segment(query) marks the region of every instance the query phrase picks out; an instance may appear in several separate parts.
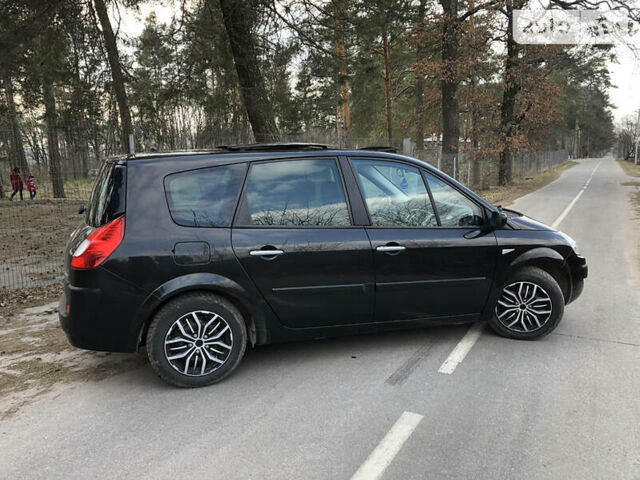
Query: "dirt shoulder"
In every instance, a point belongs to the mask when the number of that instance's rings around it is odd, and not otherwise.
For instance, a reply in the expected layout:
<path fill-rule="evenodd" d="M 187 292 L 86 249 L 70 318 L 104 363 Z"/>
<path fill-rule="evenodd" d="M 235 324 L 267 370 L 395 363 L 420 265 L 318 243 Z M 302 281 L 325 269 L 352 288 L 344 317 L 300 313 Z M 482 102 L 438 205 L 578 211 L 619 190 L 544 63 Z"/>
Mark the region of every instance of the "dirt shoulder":
<path fill-rule="evenodd" d="M 143 365 L 147 361 L 143 355 L 117 354 L 81 350 L 70 345 L 58 322 L 57 301 L 38 306 L 24 309 L 18 313 L 0 317 L 0 420 L 8 418 L 25 406 L 62 383 L 92 381 L 96 381 Z"/>
<path fill-rule="evenodd" d="M 633 180 L 621 182 L 622 186 L 627 188 L 629 202 L 631 209 L 630 214 L 631 216 L 630 221 L 625 223 L 624 227 L 624 232 L 627 239 L 627 243 L 630 247 L 628 250 L 629 262 L 638 266 L 635 270 L 636 274 L 634 287 L 640 285 L 640 247 L 639 249 L 640 228 L 639 224 L 640 218 L 640 165 L 635 165 L 632 161 L 628 161 L 621 159 L 616 160 L 626 174 L 631 177 L 636 177 L 638 180 Z"/>
<path fill-rule="evenodd" d="M 523 178 L 514 180 L 512 185 L 505 187 L 498 187 L 487 190 L 483 190 L 477 191 L 478 194 L 495 205 L 508 206 L 514 202 L 519 198 L 525 195 L 541 188 L 555 180 L 565 170 L 579 164 L 574 161 L 567 161 L 544 172 Z"/>
<path fill-rule="evenodd" d="M 635 165 L 633 162 L 621 159 L 616 159 L 619 164 L 623 169 L 627 175 L 636 177 L 640 177 L 640 165 Z"/>
<path fill-rule="evenodd" d="M 0 318 L 9 319 L 25 309 L 29 307 L 39 306 L 57 301 L 61 296 L 63 292 L 63 285 L 60 281 L 50 285 L 39 287 L 22 288 L 12 289 L 0 289 Z"/>

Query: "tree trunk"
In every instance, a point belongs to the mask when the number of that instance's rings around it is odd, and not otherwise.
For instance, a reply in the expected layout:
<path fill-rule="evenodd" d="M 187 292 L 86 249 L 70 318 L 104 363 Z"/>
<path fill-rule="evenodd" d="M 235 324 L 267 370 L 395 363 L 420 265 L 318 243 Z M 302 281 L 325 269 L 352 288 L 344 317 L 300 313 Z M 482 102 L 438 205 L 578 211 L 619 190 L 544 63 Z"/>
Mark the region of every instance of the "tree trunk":
<path fill-rule="evenodd" d="M 573 154 L 574 158 L 580 158 L 580 143 L 581 143 L 579 122 L 578 120 L 577 111 L 576 113 L 575 126 L 575 130 L 573 150 Z"/>
<path fill-rule="evenodd" d="M 502 143 L 499 155 L 499 172 L 498 179 L 499 185 L 504 186 L 508 185 L 512 180 L 512 153 L 511 143 L 516 127 L 514 118 L 517 95 L 521 87 L 520 83 L 517 77 L 517 72 L 518 56 L 520 48 L 513 38 L 513 3 L 508 0 L 507 4 L 508 24 L 506 42 L 506 56 L 503 82 L 504 86 L 503 98 L 501 105 L 501 129 Z"/>
<path fill-rule="evenodd" d="M 100 138 L 97 133 L 98 132 L 93 132 L 92 139 L 91 137 L 91 142 L 95 160 L 95 165 L 101 165 L 102 163 L 101 152 L 101 142 Z"/>
<path fill-rule="evenodd" d="M 344 34 L 340 19 L 340 11 L 336 1 L 332 0 L 332 5 L 334 17 L 335 39 L 336 52 L 338 57 L 339 65 L 339 76 L 338 83 L 340 87 L 340 92 L 341 104 L 339 108 L 340 111 L 337 117 L 338 122 L 337 127 L 340 142 L 343 147 L 348 148 L 352 147 L 351 146 L 350 91 L 348 80 L 348 73 L 346 51 L 344 40 Z"/>
<path fill-rule="evenodd" d="M 475 101 L 472 100 L 476 98 L 477 80 L 474 75 L 471 80 L 472 99 L 471 124 L 472 162 L 471 167 L 471 185 L 476 188 L 482 188 L 481 168 L 478 149 L 479 147 L 479 133 L 478 128 L 480 120 L 480 110 Z"/>
<path fill-rule="evenodd" d="M 43 86 L 43 90 L 45 109 L 45 116 L 47 129 L 47 133 L 49 156 L 49 169 L 52 185 L 54 198 L 65 198 L 64 183 L 61 173 L 61 161 L 58 138 L 57 125 L 57 115 L 55 101 L 55 93 L 53 84 L 49 82 L 44 82 Z"/>
<path fill-rule="evenodd" d="M 423 109 L 424 89 L 425 83 L 423 78 L 417 78 L 414 91 L 416 104 L 415 109 L 416 122 L 415 126 L 416 146 L 416 150 L 419 151 L 424 150 L 424 144 L 425 126 Z"/>
<path fill-rule="evenodd" d="M 386 118 L 387 134 L 389 146 L 393 146 L 393 136 L 392 113 L 392 100 L 391 83 L 390 60 L 390 52 L 387 31 L 383 31 L 382 39 L 383 49 L 384 74 L 385 96 Z"/>
<path fill-rule="evenodd" d="M 80 106 L 78 107 L 79 113 L 76 117 L 77 119 L 77 135 L 73 135 L 74 139 L 74 155 L 76 155 L 79 161 L 80 173 L 81 178 L 88 178 L 88 169 L 89 143 L 86 122 L 87 116 L 84 102 L 85 94 L 80 73 L 80 62 L 78 52 L 81 41 L 78 37 L 77 32 L 74 31 L 73 40 L 74 76 L 74 88 L 76 97 L 80 96 Z"/>
<path fill-rule="evenodd" d="M 242 99 L 253 131 L 256 142 L 267 142 L 277 140 L 278 132 L 272 107 L 268 99 L 249 22 L 252 17 L 248 3 L 251 0 L 219 0 L 239 82 Z"/>
<path fill-rule="evenodd" d="M 512 165 L 513 157 L 512 140 L 518 129 L 518 122 L 515 117 L 515 111 L 517 96 L 522 87 L 518 72 L 519 55 L 522 47 L 513 39 L 513 9 L 520 8 L 525 4 L 525 0 L 507 0 L 505 5 L 508 22 L 506 37 L 506 56 L 503 81 L 504 89 L 501 107 L 501 126 L 502 144 L 499 156 L 499 185 L 508 185 L 512 180 Z"/>
<path fill-rule="evenodd" d="M 101 25 L 108 60 L 110 67 L 114 91 L 120 115 L 121 127 L 121 146 L 124 152 L 129 152 L 129 135 L 133 133 L 132 123 L 125 86 L 124 78 L 118 52 L 117 42 L 109 19 L 106 5 L 104 0 L 94 0 L 95 10 Z"/>
<path fill-rule="evenodd" d="M 15 165 L 19 167 L 23 176 L 29 174 L 29 168 L 26 160 L 17 112 L 14 97 L 11 77 L 7 72 L 3 72 L 3 81 L 11 131 L 10 136 L 11 155 L 9 156 L 10 166 L 12 170 Z"/>
<path fill-rule="evenodd" d="M 339 147 L 343 147 L 344 145 L 340 143 L 343 138 L 343 127 L 344 123 L 342 119 L 343 111 L 342 113 L 341 105 L 337 105 L 339 106 L 336 106 L 336 136 L 338 140 L 338 145 Z"/>
<path fill-rule="evenodd" d="M 420 151 L 424 149 L 424 141 L 425 125 L 423 108 L 425 81 L 424 75 L 419 73 L 419 67 L 416 71 L 416 78 L 414 88 L 415 104 L 416 128 L 415 132 L 416 138 L 416 150 Z M 424 25 L 426 5 L 426 0 L 420 0 L 418 12 L 417 22 L 419 26 L 419 33 L 421 36 L 424 32 Z M 418 67 L 425 62 L 427 52 L 424 43 L 421 39 L 416 50 L 416 64 Z"/>
<path fill-rule="evenodd" d="M 441 78 L 442 126 L 443 130 L 441 170 L 450 175 L 454 175 L 454 167 L 459 148 L 459 125 L 457 95 L 458 83 L 455 63 L 458 61 L 458 0 L 440 0 L 444 13 L 444 19 L 442 31 L 442 73 Z"/>
<path fill-rule="evenodd" d="M 79 154 L 81 163 L 80 164 L 80 172 L 82 178 L 87 178 L 89 171 L 89 143 L 87 129 L 84 123 L 79 126 Z"/>
<path fill-rule="evenodd" d="M 479 141 L 479 133 L 478 129 L 480 121 L 480 110 L 478 106 L 477 97 L 477 84 L 476 67 L 472 66 L 473 71 L 470 80 L 472 109 L 471 110 L 471 142 L 472 146 L 471 173 L 471 186 L 477 188 L 482 188 L 481 167 L 478 153 Z M 472 37 L 472 42 L 475 42 L 475 15 L 470 15 L 470 30 Z M 472 9 L 476 6 L 474 0 L 469 0 L 469 8 Z"/>

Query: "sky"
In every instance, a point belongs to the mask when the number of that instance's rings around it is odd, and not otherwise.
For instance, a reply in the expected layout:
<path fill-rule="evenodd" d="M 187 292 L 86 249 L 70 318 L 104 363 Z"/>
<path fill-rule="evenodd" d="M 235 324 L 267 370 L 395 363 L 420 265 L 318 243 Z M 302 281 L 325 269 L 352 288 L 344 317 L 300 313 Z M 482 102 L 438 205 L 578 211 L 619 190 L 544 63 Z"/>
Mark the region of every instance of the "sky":
<path fill-rule="evenodd" d="M 613 85 L 609 92 L 613 109 L 614 118 L 616 122 L 622 121 L 625 117 L 638 115 L 640 108 L 640 53 L 634 54 L 629 47 L 619 44 L 616 48 L 618 61 L 610 63 L 611 80 Z M 144 26 L 144 20 L 151 12 L 155 12 L 159 22 L 164 23 L 170 23 L 179 6 L 170 0 L 165 0 L 160 2 L 143 2 L 140 6 L 138 11 L 127 11 L 121 18 L 120 28 L 128 37 L 133 38 L 140 35 Z M 636 46 L 640 49 L 640 45 Z"/>
<path fill-rule="evenodd" d="M 611 100 L 615 107 L 614 114 L 616 121 L 620 121 L 627 116 L 632 115 L 637 115 L 638 109 L 640 109 L 640 59 L 635 56 L 627 46 L 617 45 L 618 63 L 610 64 L 611 77 L 614 87 L 610 89 L 610 94 Z"/>

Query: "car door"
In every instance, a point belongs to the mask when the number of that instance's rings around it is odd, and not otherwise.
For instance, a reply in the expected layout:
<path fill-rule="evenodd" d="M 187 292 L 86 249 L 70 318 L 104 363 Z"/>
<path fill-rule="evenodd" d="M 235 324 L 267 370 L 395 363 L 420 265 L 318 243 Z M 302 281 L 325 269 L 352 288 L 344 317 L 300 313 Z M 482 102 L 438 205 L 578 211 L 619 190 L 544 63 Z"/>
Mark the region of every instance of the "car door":
<path fill-rule="evenodd" d="M 373 257 L 371 245 L 363 226 L 353 226 L 340 168 L 336 158 L 306 158 L 300 159 L 258 162 L 251 164 L 232 231 L 232 243 L 235 254 L 266 300 L 286 327 L 300 328 L 373 322 Z"/>
<path fill-rule="evenodd" d="M 374 252 L 376 321 L 475 316 L 481 312 L 489 292 L 496 260 L 496 239 L 493 233 L 480 234 L 479 228 L 484 221 L 484 209 L 444 180 L 411 164 L 396 161 L 353 158 L 351 162 L 367 206 L 371 222 L 367 230 Z"/>

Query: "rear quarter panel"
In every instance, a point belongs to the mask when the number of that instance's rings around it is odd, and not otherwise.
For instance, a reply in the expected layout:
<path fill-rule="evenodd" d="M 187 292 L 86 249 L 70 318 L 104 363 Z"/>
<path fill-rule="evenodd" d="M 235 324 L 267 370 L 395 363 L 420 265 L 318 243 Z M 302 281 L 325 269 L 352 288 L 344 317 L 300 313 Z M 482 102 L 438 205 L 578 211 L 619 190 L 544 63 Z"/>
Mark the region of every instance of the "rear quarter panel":
<path fill-rule="evenodd" d="M 191 169 L 195 166 L 202 168 L 209 166 L 201 158 L 198 163 L 184 162 L 184 168 L 175 164 L 182 161 L 177 158 L 174 162 L 137 160 L 128 162 L 128 182 L 125 236 L 122 244 L 104 265 L 105 269 L 142 291 L 136 305 L 130 305 L 131 317 L 131 331 L 138 335 L 160 305 L 177 294 L 195 290 L 211 290 L 241 302 L 251 316 L 259 332 L 258 342 L 266 341 L 263 337 L 266 331 L 261 324 L 274 319 L 269 318 L 269 309 L 264 307 L 262 298 L 234 255 L 231 246 L 231 228 L 207 228 L 178 226 L 170 216 L 165 195 L 164 178 L 167 174 Z M 209 261 L 184 262 L 180 260 L 176 262 L 174 251 L 177 243 L 198 242 L 209 246 Z"/>

